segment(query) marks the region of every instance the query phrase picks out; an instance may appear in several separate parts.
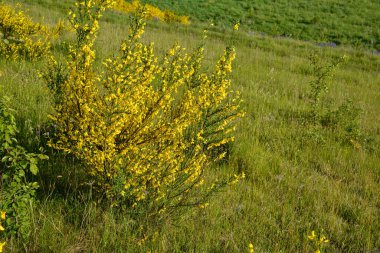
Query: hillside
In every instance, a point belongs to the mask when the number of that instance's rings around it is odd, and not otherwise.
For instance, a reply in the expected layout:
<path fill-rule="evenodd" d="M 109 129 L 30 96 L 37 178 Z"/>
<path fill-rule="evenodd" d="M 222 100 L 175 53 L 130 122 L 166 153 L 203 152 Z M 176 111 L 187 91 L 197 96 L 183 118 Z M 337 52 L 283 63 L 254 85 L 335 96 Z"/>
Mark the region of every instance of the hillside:
<path fill-rule="evenodd" d="M 180 1 L 170 0 L 144 0 L 143 2 L 150 3 L 166 9 L 170 9 L 178 13 L 185 15 L 189 15 L 191 19 L 197 23 L 214 23 L 220 28 L 231 27 L 235 22 L 240 21 L 242 26 L 246 31 L 264 33 L 275 36 L 282 36 L 319 42 L 332 42 L 339 45 L 342 44 L 364 47 L 380 50 L 380 2 L 368 0 L 359 1 L 343 1 L 339 0 L 317 1 L 298 0 L 294 1 L 281 0 L 277 1 L 270 1 L 260 0 L 256 1 L 244 0 L 221 0 L 217 1 L 187 0 Z"/>
<path fill-rule="evenodd" d="M 218 27 L 210 30 L 205 45 L 205 69 L 210 71 L 227 44 L 235 43 L 237 57 L 233 64 L 232 80 L 234 89 L 241 91 L 245 115 L 238 124 L 235 142 L 230 146 L 228 159 L 206 170 L 206 179 L 222 178 L 244 172 L 245 178 L 213 196 L 207 208 L 195 208 L 181 216 L 165 222 L 160 230 L 156 230 L 156 223 L 149 224 L 153 237 L 146 237 L 139 224 L 131 215 L 121 214 L 93 199 L 91 179 L 85 177 L 81 169 L 83 165 L 72 156 L 48 149 L 47 143 L 49 115 L 52 111 L 51 93 L 37 73 L 47 65 L 44 61 L 31 62 L 27 61 L 13 62 L 0 59 L 0 97 L 6 95 L 10 97 L 20 131 L 17 136 L 20 143 L 30 151 L 38 152 L 40 146 L 51 158 L 41 163 L 39 174 L 33 178 L 40 184 L 35 207 L 30 208 L 28 215 L 34 219 L 30 226 L 30 235 L 26 244 L 13 235 L 4 252 L 249 252 L 249 243 L 253 244 L 255 252 L 316 252 L 315 243 L 307 238 L 313 230 L 329 239 L 325 252 L 376 252 L 380 247 L 380 103 L 380 57 L 371 52 L 379 43 L 380 2 L 364 0 L 357 7 L 357 1 L 347 1 L 343 6 L 339 0 L 315 1 L 297 0 L 288 5 L 286 1 L 210 1 L 146 1 L 182 15 L 188 15 L 196 21 L 188 26 L 162 23 L 156 20 L 149 20 L 142 41 L 155 43 L 154 51 L 161 55 L 176 42 L 188 49 L 195 49 L 202 41 L 203 28 L 212 18 Z M 101 31 L 95 46 L 99 59 L 116 54 L 121 41 L 128 36 L 129 15 L 108 9 L 100 23 Z M 22 3 L 22 8 L 37 21 L 53 24 L 66 17 L 67 9 L 74 2 L 49 0 L 27 1 L 6 0 L 11 4 Z M 317 65 L 328 66 L 345 55 L 344 60 L 332 73 L 326 93 L 322 93 L 318 107 L 319 119 L 313 118 L 312 82 L 319 76 Z M 73 41 L 74 34 L 68 32 L 52 46 L 54 55 L 61 57 L 67 50 L 67 41 Z M 303 40 L 328 41 L 350 45 L 335 47 L 321 47 Z M 242 29 L 237 32 L 222 30 L 237 19 L 241 20 Z M 250 30 L 276 35 L 292 35 L 291 38 L 267 36 Z M 311 64 L 312 54 L 321 61 Z M 366 49 L 352 47 L 356 42 Z"/>

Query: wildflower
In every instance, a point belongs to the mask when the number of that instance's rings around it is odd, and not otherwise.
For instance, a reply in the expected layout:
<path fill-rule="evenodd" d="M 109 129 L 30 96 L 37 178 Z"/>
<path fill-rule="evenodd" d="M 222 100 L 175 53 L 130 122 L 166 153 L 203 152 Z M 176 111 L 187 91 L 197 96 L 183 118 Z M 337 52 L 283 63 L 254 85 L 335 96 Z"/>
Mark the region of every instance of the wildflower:
<path fill-rule="evenodd" d="M 3 252 L 3 248 L 6 244 L 6 242 L 0 242 L 0 253 Z"/>
<path fill-rule="evenodd" d="M 326 236 L 325 236 L 321 234 L 318 237 L 316 234 L 314 230 L 313 230 L 309 236 L 308 234 L 308 239 L 313 242 L 315 250 L 315 253 L 321 253 L 321 249 L 322 251 L 326 245 L 329 241 Z"/>
<path fill-rule="evenodd" d="M 249 243 L 249 253 L 254 253 L 254 248 L 252 243 Z"/>
<path fill-rule="evenodd" d="M 200 203 L 199 208 L 204 209 L 210 204 L 208 203 L 203 203 L 205 204 L 201 204 Z"/>
<path fill-rule="evenodd" d="M 6 212 L 2 211 L 1 210 L 0 215 L 1 220 L 5 220 L 6 216 Z M 4 231 L 5 230 L 0 221 L 0 231 Z"/>
<path fill-rule="evenodd" d="M 361 147 L 360 143 L 353 139 L 350 139 L 350 143 L 352 144 L 354 148 L 358 149 L 362 148 Z"/>
<path fill-rule="evenodd" d="M 311 233 L 312 234 L 308 236 L 309 240 L 314 240 L 316 237 L 314 229 Z"/>
<path fill-rule="evenodd" d="M 328 243 L 329 241 L 325 236 L 321 236 L 320 241 L 320 243 Z"/>
<path fill-rule="evenodd" d="M 233 28 L 235 30 L 233 31 L 238 31 L 240 26 L 240 23 L 236 23 Z"/>

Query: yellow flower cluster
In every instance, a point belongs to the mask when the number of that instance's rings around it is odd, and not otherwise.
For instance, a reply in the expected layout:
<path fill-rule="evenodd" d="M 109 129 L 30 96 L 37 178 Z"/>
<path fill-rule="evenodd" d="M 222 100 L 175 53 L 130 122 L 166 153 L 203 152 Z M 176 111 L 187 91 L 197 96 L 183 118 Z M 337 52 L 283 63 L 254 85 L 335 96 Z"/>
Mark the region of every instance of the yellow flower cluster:
<path fill-rule="evenodd" d="M 0 3 L 0 54 L 1 56 L 11 60 L 16 60 L 21 58 L 31 60 L 35 60 L 40 58 L 50 50 L 50 46 L 47 35 L 48 29 L 44 26 L 38 23 L 35 23 L 21 11 L 19 11 L 8 5 Z"/>
<path fill-rule="evenodd" d="M 240 26 L 240 23 L 236 23 L 233 28 L 234 31 L 238 31 Z"/>
<path fill-rule="evenodd" d="M 249 243 L 248 250 L 249 248 L 249 253 L 254 253 L 254 247 L 252 243 Z"/>
<path fill-rule="evenodd" d="M 6 219 L 6 212 L 2 211 L 0 211 L 0 232 L 5 230 L 6 229 L 2 226 L 2 222 L 1 221 Z M 3 249 L 6 244 L 5 240 L 4 242 L 0 241 L 0 253 L 3 252 Z"/>
<path fill-rule="evenodd" d="M 316 250 L 315 253 L 321 253 L 321 251 L 329 241 L 324 235 L 320 234 L 320 236 L 317 236 L 314 230 L 313 230 L 309 236 L 308 234 L 308 239 L 313 242 Z"/>
<path fill-rule="evenodd" d="M 143 6 L 146 8 L 147 12 L 147 18 L 154 19 L 158 19 L 167 22 L 174 22 L 183 24 L 187 25 L 190 24 L 189 16 L 185 16 L 177 15 L 173 12 L 168 10 L 162 10 L 154 6 L 147 4 Z M 138 10 L 141 5 L 140 1 L 138 0 L 132 0 L 132 2 L 127 2 L 124 0 L 116 0 L 116 4 L 114 7 L 114 9 L 124 12 L 129 13 L 134 13 Z"/>
<path fill-rule="evenodd" d="M 174 45 L 160 61 L 154 54 L 153 42 L 148 45 L 141 43 L 139 39 L 144 30 L 145 23 L 139 18 L 131 23 L 130 36 L 120 46 L 121 55 L 103 61 L 103 71 L 94 70 L 95 53 L 93 46 L 99 26 L 98 21 L 104 8 L 108 6 L 107 1 L 97 0 L 88 5 L 77 4 L 77 13 L 71 10 L 70 21 L 77 32 L 78 43 L 70 48 L 70 56 L 67 63 L 69 76 L 62 85 L 61 90 L 64 99 L 55 105 L 56 114 L 51 117 L 57 127 L 58 141 L 50 144 L 56 148 L 75 155 L 83 160 L 87 165 L 87 172 L 96 178 L 99 185 L 111 200 L 121 199 L 127 205 L 136 207 L 142 202 L 149 203 L 146 208 L 153 212 L 162 213 L 168 207 L 189 205 L 190 193 L 202 186 L 204 170 L 208 165 L 209 161 L 206 151 L 232 141 L 233 137 L 219 134 L 233 130 L 233 123 L 241 114 L 239 107 L 239 97 L 231 89 L 231 82 L 229 75 L 235 52 L 233 48 L 228 48 L 217 64 L 214 72 L 210 74 L 200 72 L 203 55 L 203 47 L 190 54 L 178 45 Z M 207 118 L 212 119 L 216 115 L 222 116 L 217 122 L 206 122 Z M 76 17 L 87 17 L 84 21 Z M 215 127 L 210 130 L 209 125 Z"/>

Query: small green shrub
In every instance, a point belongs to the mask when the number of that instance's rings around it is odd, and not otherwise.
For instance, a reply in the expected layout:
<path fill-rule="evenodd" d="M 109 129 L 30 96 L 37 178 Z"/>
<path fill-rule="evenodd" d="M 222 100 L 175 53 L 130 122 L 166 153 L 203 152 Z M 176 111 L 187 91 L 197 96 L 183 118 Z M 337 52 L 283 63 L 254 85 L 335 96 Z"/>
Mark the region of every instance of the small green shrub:
<path fill-rule="evenodd" d="M 320 122 L 322 126 L 327 127 L 337 132 L 337 134 L 342 141 L 346 143 L 350 143 L 358 148 L 358 143 L 362 141 L 363 135 L 360 128 L 360 118 L 361 112 L 360 108 L 356 107 L 352 101 L 348 99 L 343 103 L 335 110 L 328 110 L 325 114 L 321 115 Z"/>
<path fill-rule="evenodd" d="M 325 134 L 322 132 L 329 131 L 334 134 L 333 135 L 335 139 L 342 143 L 348 144 L 358 149 L 362 147 L 362 143 L 367 142 L 371 139 L 361 131 L 360 122 L 361 111 L 349 98 L 335 109 L 332 108 L 335 106 L 334 100 L 327 102 L 325 97 L 328 93 L 330 83 L 338 66 L 345 62 L 348 58 L 344 56 L 334 59 L 333 62 L 325 64 L 322 57 L 315 53 L 310 56 L 311 72 L 313 78 L 310 84 L 310 91 L 309 95 L 310 101 L 310 111 L 309 116 L 305 116 L 311 120 L 313 125 L 310 134 L 311 139 L 317 142 L 321 143 L 325 142 Z"/>
<path fill-rule="evenodd" d="M 317 53 L 312 53 L 309 58 L 312 70 L 311 71 L 313 80 L 310 83 L 310 95 L 312 111 L 312 115 L 315 124 L 319 122 L 322 113 L 324 108 L 323 95 L 328 94 L 329 85 L 336 69 L 341 64 L 346 60 L 346 56 L 341 57 L 336 59 L 332 62 L 327 65 L 323 60 Z"/>
<path fill-rule="evenodd" d="M 0 185 L 0 210 L 5 211 L 7 215 L 5 220 L 6 226 L 6 236 L 15 235 L 20 236 L 25 242 L 29 236 L 31 225 L 31 219 L 28 212 L 33 204 L 36 189 L 38 189 L 38 183 L 34 182 L 29 182 L 28 178 L 29 174 L 35 175 L 39 172 L 37 165 L 40 160 L 47 159 L 46 155 L 29 153 L 22 147 L 17 144 L 16 135 L 17 129 L 14 117 L 12 111 L 9 107 L 9 99 L 3 98 L 0 102 L 0 169 L 0 174 L 1 178 Z"/>

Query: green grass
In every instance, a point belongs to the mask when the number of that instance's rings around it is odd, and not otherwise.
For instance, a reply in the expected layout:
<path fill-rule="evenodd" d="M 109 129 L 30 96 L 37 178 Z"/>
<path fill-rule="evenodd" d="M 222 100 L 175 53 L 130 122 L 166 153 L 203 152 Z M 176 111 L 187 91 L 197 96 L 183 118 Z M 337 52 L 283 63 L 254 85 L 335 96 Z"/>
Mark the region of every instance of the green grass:
<path fill-rule="evenodd" d="M 231 27 L 235 22 L 240 21 L 243 28 L 248 31 L 263 32 L 270 35 L 291 37 L 304 40 L 310 40 L 320 42 L 333 42 L 337 44 L 356 45 L 380 49 L 380 15 L 378 10 L 380 9 L 380 2 L 371 0 L 353 1 L 330 0 L 324 1 L 320 0 L 316 1 L 300 0 L 289 1 L 285 0 L 270 1 L 266 0 L 209 0 L 205 1 L 201 0 L 184 0 L 180 1 L 172 0 L 144 0 L 141 2 L 153 4 L 165 9 L 170 9 L 180 14 L 190 16 L 193 21 L 210 23 L 212 22 L 219 27 Z"/>
<path fill-rule="evenodd" d="M 31 252 L 145 252 L 149 250 L 160 252 L 247 252 L 249 242 L 253 243 L 256 252 L 312 252 L 312 247 L 306 236 L 313 230 L 322 231 L 330 240 L 327 252 L 376 252 L 380 247 L 380 117 L 380 102 L 379 82 L 380 58 L 365 51 L 342 47 L 336 48 L 319 48 L 311 43 L 285 38 L 273 38 L 240 32 L 235 39 L 237 46 L 237 58 L 234 64 L 233 85 L 242 92 L 246 115 L 241 121 L 229 163 L 208 170 L 208 178 L 222 177 L 232 173 L 245 171 L 246 178 L 238 184 L 225 190 L 214 197 L 207 209 L 196 209 L 180 218 L 174 224 L 167 222 L 154 240 L 148 240 L 140 246 L 133 238 L 139 226 L 132 218 L 115 213 L 92 202 L 88 190 L 88 182 L 83 180 L 79 164 L 70 157 L 52 156 L 50 160 L 42 164 L 38 180 L 41 186 L 36 208 L 31 213 L 34 222 L 30 242 L 26 247 Z M 33 149 L 44 140 L 38 133 L 38 128 L 48 121 L 47 115 L 51 110 L 49 100 L 49 91 L 37 76 L 37 69 L 43 67 L 42 63 L 11 63 L 0 60 L 0 95 L 11 95 L 21 130 L 20 134 L 21 142 Z M 360 120 L 361 132 L 361 148 L 357 149 L 342 137 L 342 131 L 313 126 L 307 116 L 310 106 L 308 96 L 312 75 L 308 57 L 315 50 L 327 63 L 344 54 L 349 57 L 349 62 L 338 69 L 323 103 L 335 109 L 349 97 L 362 111 Z M 150 22 L 143 40 L 155 42 L 156 51 L 160 54 L 176 41 L 187 48 L 194 48 L 201 39 L 202 30 L 192 27 L 174 26 L 161 23 Z M 127 17 L 118 13 L 109 12 L 105 16 L 97 47 L 100 56 L 110 55 L 116 51 L 119 42 L 127 35 Z M 21 1 L 35 19 L 40 19 L 44 13 L 46 22 L 54 22 L 63 17 L 68 3 L 57 4 L 51 0 Z M 215 62 L 225 46 L 233 39 L 229 33 L 223 34 L 211 31 L 206 47 L 206 63 Z M 23 251 L 18 241 L 13 238 L 8 249 L 12 252 Z"/>

